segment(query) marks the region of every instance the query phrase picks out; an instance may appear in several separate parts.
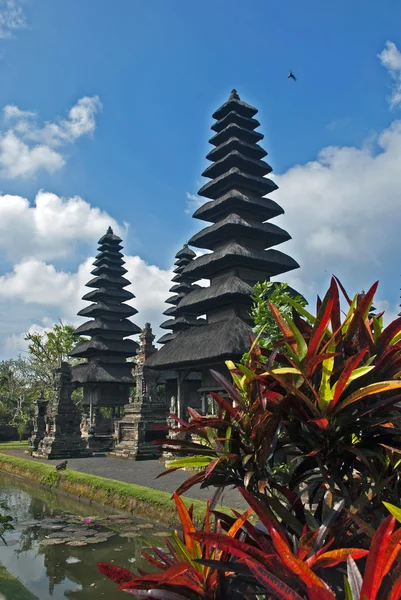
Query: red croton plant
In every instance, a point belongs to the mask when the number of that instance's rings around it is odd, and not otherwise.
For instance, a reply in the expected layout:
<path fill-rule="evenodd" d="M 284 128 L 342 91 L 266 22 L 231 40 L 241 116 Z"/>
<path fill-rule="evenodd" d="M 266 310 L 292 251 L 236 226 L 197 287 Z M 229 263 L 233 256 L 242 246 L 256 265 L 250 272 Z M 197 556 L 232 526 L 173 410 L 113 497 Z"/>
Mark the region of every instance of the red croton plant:
<path fill-rule="evenodd" d="M 401 567 L 399 561 L 401 530 L 395 519 L 399 517 L 400 485 L 401 431 L 400 427 L 401 317 L 384 328 L 382 317 L 370 315 L 377 283 L 367 293 L 350 299 L 334 277 L 323 301 L 318 300 L 316 318 L 294 301 L 292 318 L 283 315 L 271 304 L 271 310 L 282 333 L 282 338 L 271 352 L 262 351 L 254 341 L 245 362 L 236 365 L 228 363 L 233 382 L 215 373 L 225 394 L 212 394 L 219 408 L 216 416 L 203 416 L 191 409 L 188 423 L 176 418 L 180 430 L 188 434 L 185 439 L 164 442 L 181 457 L 170 463 L 167 473 L 175 469 L 193 467 L 197 469 L 177 491 L 174 497 L 180 517 L 183 539 L 176 532 L 172 542 L 167 542 L 168 552 L 153 547 L 154 556 L 144 555 L 162 573 L 149 575 L 142 571 L 137 575 L 102 563 L 99 568 L 118 583 L 124 591 L 138 596 L 170 600 L 243 598 L 298 599 L 395 600 L 401 597 Z M 199 483 L 202 487 L 236 485 L 253 511 L 231 517 L 208 508 L 203 529 L 197 530 L 179 495 Z M 340 292 L 349 308 L 343 317 L 340 307 Z"/>

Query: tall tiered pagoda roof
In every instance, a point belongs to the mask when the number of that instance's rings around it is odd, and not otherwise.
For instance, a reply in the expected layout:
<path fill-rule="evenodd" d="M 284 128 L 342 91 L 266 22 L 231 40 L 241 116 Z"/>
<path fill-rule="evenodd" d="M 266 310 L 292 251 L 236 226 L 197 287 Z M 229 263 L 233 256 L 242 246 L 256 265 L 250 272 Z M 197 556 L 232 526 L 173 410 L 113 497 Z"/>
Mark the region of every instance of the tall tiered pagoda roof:
<path fill-rule="evenodd" d="M 175 275 L 172 280 L 174 284 L 169 291 L 175 293 L 165 301 L 173 306 L 165 310 L 163 314 L 170 317 L 159 326 L 172 332 L 163 335 L 157 342 L 163 344 L 171 341 L 181 332 L 191 327 L 198 327 L 206 322 L 202 319 L 198 319 L 190 313 L 188 315 L 185 311 L 181 311 L 179 315 L 177 314 L 178 308 L 185 297 L 200 286 L 194 284 L 194 278 L 183 273 L 184 269 L 195 259 L 196 253 L 185 244 L 181 250 L 176 254 L 175 267 L 174 271 Z"/>
<path fill-rule="evenodd" d="M 125 289 L 130 283 L 124 276 L 128 271 L 123 267 L 124 263 L 122 251 L 121 238 L 114 234 L 113 230 L 109 227 L 106 234 L 100 238 L 98 251 L 92 272 L 93 277 L 86 285 L 91 291 L 84 295 L 82 299 L 92 303 L 79 311 L 78 315 L 90 318 L 73 332 L 78 336 L 88 336 L 89 339 L 81 341 L 70 354 L 71 357 L 87 359 L 87 362 L 79 364 L 73 368 L 73 380 L 81 384 L 86 383 L 107 382 L 132 384 L 133 380 L 131 373 L 132 364 L 128 363 L 126 359 L 135 355 L 138 347 L 137 343 L 127 337 L 141 332 L 140 328 L 132 322 L 129 318 L 137 313 L 137 309 L 124 303 L 134 298 L 134 294 Z"/>
<path fill-rule="evenodd" d="M 207 314 L 207 323 L 203 328 L 186 330 L 151 357 L 147 363 L 148 367 L 181 369 L 210 365 L 229 359 L 236 360 L 248 349 L 252 327 L 250 315 L 252 289 L 256 282 L 266 280 L 299 267 L 295 259 L 274 248 L 292 238 L 287 232 L 269 221 L 284 212 L 278 204 L 265 196 L 276 190 L 277 186 L 268 176 L 273 169 L 263 160 L 267 153 L 259 144 L 264 136 L 256 131 L 260 124 L 256 119 L 257 109 L 240 100 L 237 92 L 233 90 L 227 102 L 214 113 L 213 137 L 209 141 L 214 147 L 206 157 L 211 163 L 202 174 L 210 180 L 197 193 L 208 200 L 193 214 L 194 218 L 209 222 L 207 226 L 189 240 L 189 245 L 209 251 L 190 262 L 181 273 L 195 281 L 203 278 L 210 279 L 210 286 L 195 289 L 181 299 L 174 313 L 178 317 L 182 314 L 197 316 Z"/>

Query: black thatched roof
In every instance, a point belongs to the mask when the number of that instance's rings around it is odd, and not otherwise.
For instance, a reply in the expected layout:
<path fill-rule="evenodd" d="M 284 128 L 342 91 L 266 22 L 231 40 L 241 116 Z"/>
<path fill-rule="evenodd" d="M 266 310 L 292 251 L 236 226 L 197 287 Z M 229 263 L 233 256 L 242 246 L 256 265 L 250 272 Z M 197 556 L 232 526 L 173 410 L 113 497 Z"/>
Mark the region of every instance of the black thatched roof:
<path fill-rule="evenodd" d="M 267 156 L 267 152 L 258 144 L 251 144 L 243 141 L 236 137 L 232 137 L 219 146 L 214 148 L 207 154 L 206 159 L 215 162 L 220 160 L 226 156 L 229 153 L 235 150 L 242 154 L 244 154 L 250 158 L 257 160 L 259 160 Z"/>
<path fill-rule="evenodd" d="M 72 381 L 81 385 L 89 383 L 121 383 L 132 386 L 134 383 L 134 378 L 132 375 L 132 363 L 123 363 L 121 364 L 92 361 L 77 365 L 72 368 Z"/>
<path fill-rule="evenodd" d="M 175 292 L 175 295 L 168 298 L 165 302 L 175 305 L 164 312 L 164 315 L 174 317 L 167 320 L 159 326 L 164 329 L 171 329 L 173 333 L 162 336 L 157 342 L 163 344 L 171 342 L 174 338 L 177 332 L 191 327 L 203 325 L 204 321 L 198 320 L 191 315 L 186 315 L 182 312 L 178 315 L 176 307 L 185 296 L 199 287 L 193 284 L 194 277 L 184 274 L 185 267 L 191 263 L 196 255 L 194 251 L 189 248 L 187 243 L 176 255 L 176 260 L 175 264 L 178 265 L 174 271 L 177 274 L 171 279 L 175 284 L 170 288 L 170 292 Z"/>
<path fill-rule="evenodd" d="M 257 109 L 250 105 L 240 100 L 240 98 L 235 88 L 231 93 L 229 98 L 227 102 L 225 103 L 213 113 L 213 119 L 219 120 L 223 118 L 227 114 L 231 111 L 235 111 L 235 112 L 249 118 L 251 118 L 258 113 Z"/>
<path fill-rule="evenodd" d="M 203 314 L 214 308 L 241 303 L 251 305 L 251 296 L 253 288 L 239 277 L 231 276 L 215 283 L 208 287 L 201 287 L 185 297 L 180 303 L 176 310 L 178 314 L 182 311 L 190 312 L 194 314 Z"/>
<path fill-rule="evenodd" d="M 194 235 L 190 240 L 191 245 L 201 248 L 213 249 L 225 240 L 238 238 L 251 240 L 254 242 L 259 242 L 260 249 L 263 249 L 280 244 L 291 239 L 291 236 L 283 229 L 271 223 L 261 223 L 250 219 L 246 219 L 236 214 L 230 214 L 219 222 L 209 227 Z"/>
<path fill-rule="evenodd" d="M 236 316 L 227 320 L 214 323 L 198 328 L 191 328 L 177 335 L 172 341 L 165 345 L 145 362 L 145 367 L 155 369 L 180 369 L 197 366 L 201 367 L 230 359 L 237 360 L 249 349 L 252 330 L 250 326 Z"/>
<path fill-rule="evenodd" d="M 135 356 L 137 348 L 139 347 L 137 343 L 132 340 L 125 339 L 117 340 L 105 339 L 96 337 L 87 341 L 85 340 L 78 344 L 76 348 L 70 352 L 70 356 L 78 358 L 89 358 L 93 356 L 101 357 L 104 355 L 108 356 L 113 355 L 117 357 L 121 356 L 124 357 L 128 357 Z"/>
<path fill-rule="evenodd" d="M 83 335 L 88 336 L 92 339 L 81 341 L 69 355 L 89 360 L 78 372 L 83 383 L 85 378 L 84 373 L 90 373 L 91 382 L 97 373 L 101 377 L 98 381 L 118 381 L 118 372 L 129 372 L 131 367 L 126 362 L 126 358 L 134 356 L 138 347 L 135 341 L 123 338 L 142 332 L 140 328 L 127 318 L 137 313 L 136 309 L 123 302 L 134 298 L 133 294 L 124 289 L 130 282 L 122 276 L 128 271 L 122 266 L 124 262 L 121 250 L 121 239 L 109 228 L 107 232 L 99 241 L 99 250 L 92 273 L 95 277 L 88 282 L 87 287 L 96 288 L 85 295 L 82 299 L 92 301 L 90 305 L 80 310 L 78 315 L 91 318 L 75 330 L 75 335 Z M 113 365 L 114 373 L 111 380 L 105 375 L 103 367 L 109 363 Z M 99 364 L 103 365 L 101 370 Z M 124 383 L 125 379 L 119 382 Z"/>
<path fill-rule="evenodd" d="M 243 246 L 236 242 L 230 241 L 222 247 L 213 252 L 199 257 L 192 263 L 186 267 L 185 271 L 188 270 L 188 274 L 196 275 L 198 279 L 205 278 L 209 278 L 217 273 L 227 269 L 238 267 L 248 268 L 252 270 L 264 271 L 266 274 L 266 278 L 298 268 L 299 264 L 289 256 L 277 250 L 272 249 L 266 250 L 259 250 Z"/>
<path fill-rule="evenodd" d="M 124 337 L 138 334 L 142 331 L 139 327 L 127 319 L 119 321 L 108 321 L 104 319 L 97 319 L 99 318 L 87 322 L 78 327 L 75 331 L 75 335 L 92 336 L 101 335 L 105 333 L 118 333 L 124 336 Z"/>
<path fill-rule="evenodd" d="M 240 215 L 258 219 L 262 222 L 284 213 L 283 209 L 274 201 L 268 198 L 261 198 L 251 194 L 246 194 L 240 190 L 232 189 L 220 198 L 207 202 L 194 212 L 193 217 L 199 219 L 206 221 L 216 222 L 233 212 Z"/>
<path fill-rule="evenodd" d="M 222 131 L 226 126 L 234 123 L 248 130 L 253 130 L 260 126 L 260 122 L 255 119 L 246 117 L 244 117 L 234 110 L 228 112 L 225 116 L 212 125 L 211 129 L 216 132 Z"/>
<path fill-rule="evenodd" d="M 246 142 L 251 144 L 255 144 L 262 140 L 264 136 L 258 132 L 249 130 L 234 123 L 229 125 L 209 139 L 209 143 L 217 147 L 227 141 L 232 137 L 237 137 L 242 140 Z"/>
<path fill-rule="evenodd" d="M 265 177 L 260 177 L 248 174 L 233 166 L 229 171 L 207 183 L 199 190 L 198 195 L 213 199 L 218 198 L 232 189 L 245 189 L 251 193 L 263 196 L 278 189 L 277 185 L 271 180 Z"/>
<path fill-rule="evenodd" d="M 248 310 L 251 304 L 252 284 L 299 267 L 298 263 L 289 256 L 271 247 L 282 243 L 290 239 L 290 235 L 278 226 L 264 221 L 283 213 L 281 206 L 263 196 L 277 189 L 276 183 L 264 176 L 271 172 L 271 168 L 263 159 L 267 153 L 257 145 L 264 136 L 254 130 L 260 125 L 255 118 L 256 109 L 242 102 L 234 90 L 228 101 L 214 115 L 217 121 L 212 128 L 216 133 L 209 142 L 217 147 L 208 154 L 208 159 L 214 162 L 202 174 L 212 179 L 199 190 L 198 194 L 212 200 L 197 210 L 193 217 L 214 223 L 192 237 L 189 243 L 200 248 L 207 248 L 213 252 L 195 258 L 181 269 L 180 263 L 173 281 L 190 283 L 194 280 L 203 278 L 210 279 L 210 286 L 199 288 L 184 294 L 176 305 L 174 318 L 164 323 L 163 327 L 173 327 L 183 317 L 188 321 L 190 316 L 206 314 L 208 324 L 199 328 L 191 328 L 179 334 L 145 363 L 151 368 L 170 368 L 177 369 L 196 368 L 217 363 L 226 359 L 239 359 L 248 348 L 251 328 L 248 322 Z"/>
<path fill-rule="evenodd" d="M 101 287 L 91 291 L 86 294 L 81 298 L 84 300 L 93 301 L 106 300 L 112 298 L 118 301 L 123 302 L 135 298 L 135 295 L 131 292 L 124 289 L 110 288 Z"/>
<path fill-rule="evenodd" d="M 203 171 L 202 176 L 212 178 L 218 177 L 224 174 L 232 168 L 236 167 L 241 170 L 246 170 L 249 174 L 261 177 L 271 172 L 272 168 L 264 161 L 248 157 L 237 150 L 233 150 L 216 162 L 209 166 Z"/>

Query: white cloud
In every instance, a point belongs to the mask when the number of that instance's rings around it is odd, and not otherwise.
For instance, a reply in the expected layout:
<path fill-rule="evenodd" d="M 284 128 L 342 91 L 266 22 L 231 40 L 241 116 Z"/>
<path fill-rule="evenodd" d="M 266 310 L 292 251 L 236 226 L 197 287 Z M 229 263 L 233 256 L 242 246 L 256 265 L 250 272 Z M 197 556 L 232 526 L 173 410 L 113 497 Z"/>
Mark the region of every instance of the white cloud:
<path fill-rule="evenodd" d="M 89 304 L 80 298 L 89 290 L 84 287 L 91 277 L 90 273 L 94 258 L 92 257 L 82 263 L 75 272 L 67 272 L 57 269 L 52 265 L 36 259 L 27 260 L 14 266 L 13 271 L 0 277 L 0 303 L 13 301 L 19 307 L 23 303 L 27 312 L 40 306 L 43 314 L 42 324 L 32 324 L 28 331 L 48 331 L 60 318 L 63 322 L 79 325 L 85 320 L 77 315 L 78 311 Z M 128 303 L 135 307 L 139 312 L 131 319 L 142 328 L 146 322 L 150 322 L 157 337 L 164 333 L 158 327 L 162 318 L 161 312 L 168 306 L 164 304 L 169 294 L 173 273 L 148 264 L 138 256 L 125 256 L 127 272 L 126 278 L 133 283 L 127 288 L 135 294 L 135 298 Z M 26 346 L 23 342 L 25 331 L 8 334 L 1 331 L 4 324 L 0 322 L 0 338 L 3 337 L 3 349 L 0 342 L 0 355 L 7 356 L 26 350 Z"/>
<path fill-rule="evenodd" d="M 185 213 L 190 214 L 191 214 L 197 210 L 204 203 L 204 199 L 203 199 L 196 195 L 188 192 L 186 192 L 186 204 Z"/>
<path fill-rule="evenodd" d="M 16 0 L 0 0 L 0 39 L 6 39 L 12 37 L 14 31 L 24 28 L 26 26 L 26 22 L 24 14 L 22 10 L 21 3 Z"/>
<path fill-rule="evenodd" d="M 0 195 L 0 253 L 7 256 L 10 261 L 19 262 L 29 257 L 34 257 L 38 259 L 53 260 L 64 257 L 72 258 L 75 250 L 80 243 L 95 245 L 97 241 L 105 232 L 109 225 L 120 235 L 124 236 L 124 230 L 110 215 L 96 207 L 92 207 L 89 203 L 78 196 L 70 198 L 60 198 L 55 194 L 41 190 L 37 194 L 33 205 L 24 197 L 12 195 Z"/>
<path fill-rule="evenodd" d="M 390 99 L 390 105 L 393 107 L 398 106 L 401 102 L 401 54 L 396 45 L 392 41 L 387 41 L 385 47 L 378 56 L 383 66 L 387 68 L 394 81 L 394 87 Z"/>
<path fill-rule="evenodd" d="M 320 282 L 326 279 L 333 273 L 348 280 L 355 292 L 382 277 L 391 257 L 399 254 L 399 233 L 401 226 L 400 195 L 401 183 L 401 121 L 396 121 L 378 137 L 376 148 L 332 147 L 323 149 L 317 159 L 306 164 L 295 166 L 282 175 L 274 178 L 280 189 L 273 195 L 287 213 L 274 221 L 280 224 L 293 236 L 293 240 L 283 245 L 282 250 L 295 257 L 303 268 L 285 277 L 293 284 L 293 278 L 306 282 L 311 290 L 319 289 Z"/>
<path fill-rule="evenodd" d="M 63 146 L 73 143 L 84 135 L 92 135 L 96 126 L 95 116 L 101 108 L 99 97 L 82 97 L 70 110 L 66 119 L 59 119 L 53 122 L 46 122 L 42 127 L 38 125 L 36 112 L 22 110 L 14 105 L 8 105 L 3 108 L 4 125 L 0 135 L 0 176 L 11 179 L 32 177 L 42 170 L 52 173 L 62 167 L 65 163 L 65 158 L 61 150 Z"/>

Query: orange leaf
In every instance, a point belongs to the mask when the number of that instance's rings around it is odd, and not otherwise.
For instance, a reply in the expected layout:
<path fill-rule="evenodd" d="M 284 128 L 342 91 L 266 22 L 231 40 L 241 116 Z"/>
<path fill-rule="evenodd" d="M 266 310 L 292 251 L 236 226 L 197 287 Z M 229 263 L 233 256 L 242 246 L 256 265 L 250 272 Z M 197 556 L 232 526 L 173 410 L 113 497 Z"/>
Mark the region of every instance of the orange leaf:
<path fill-rule="evenodd" d="M 369 551 L 367 550 L 356 548 L 344 548 L 323 553 L 317 559 L 313 566 L 314 568 L 319 567 L 333 567 L 337 565 L 341 562 L 347 561 L 348 557 L 351 556 L 355 560 L 362 558 L 369 554 Z"/>

